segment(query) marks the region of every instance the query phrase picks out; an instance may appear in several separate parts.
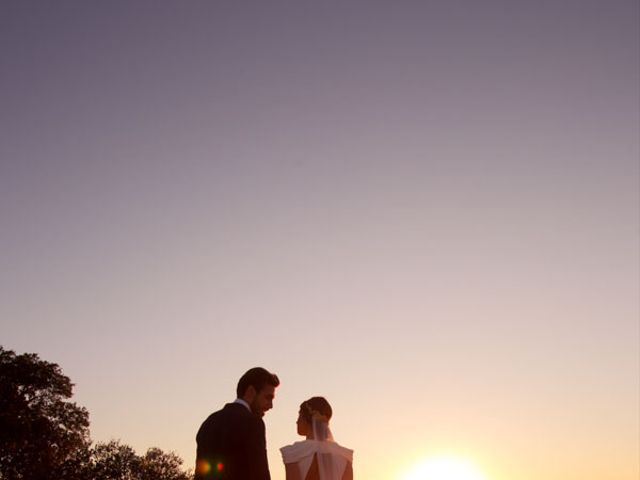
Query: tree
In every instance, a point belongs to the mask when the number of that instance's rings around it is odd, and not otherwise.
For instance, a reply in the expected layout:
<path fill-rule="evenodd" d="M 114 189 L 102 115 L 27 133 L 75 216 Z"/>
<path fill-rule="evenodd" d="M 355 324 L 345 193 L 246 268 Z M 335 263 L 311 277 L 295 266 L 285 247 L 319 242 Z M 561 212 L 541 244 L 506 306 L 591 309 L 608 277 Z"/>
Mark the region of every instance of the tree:
<path fill-rule="evenodd" d="M 89 443 L 89 416 L 87 410 L 69 401 L 72 395 L 72 384 L 69 378 L 63 375 L 59 365 L 40 360 L 37 354 L 25 354 L 19 355 L 0 346 L 0 480 L 73 480 L 82 478 L 82 465 L 87 461 Z"/>
<path fill-rule="evenodd" d="M 122 444 L 118 441 L 111 441 L 107 443 L 98 443 L 91 451 L 91 459 L 87 477 L 93 480 L 191 480 L 192 474 L 181 471 L 182 460 L 174 453 L 166 453 L 157 448 L 150 448 L 144 456 L 138 456 L 130 446 Z"/>
<path fill-rule="evenodd" d="M 99 443 L 92 447 L 89 435 L 89 416 L 87 410 L 69 401 L 72 395 L 72 384 L 69 378 L 63 375 L 59 365 L 40 360 L 37 354 L 17 354 L 0 346 L 0 480 L 191 480 L 193 473 L 181 471 L 182 460 L 174 453 L 166 453 L 157 448 L 150 448 L 144 456 L 138 456 L 131 447 L 116 441 Z"/>
<path fill-rule="evenodd" d="M 95 480 L 132 480 L 137 479 L 137 473 L 140 467 L 140 460 L 133 449 L 127 445 L 123 445 L 116 441 L 112 441 L 107 443 L 98 443 L 91 451 L 91 457 L 89 471 L 89 477 Z"/>
<path fill-rule="evenodd" d="M 157 448 L 150 448 L 142 458 L 140 476 L 140 480 L 155 480 L 159 479 L 168 480 L 189 480 L 193 478 L 193 473 L 182 471 L 183 460 L 179 456 L 172 452 L 166 453 Z"/>

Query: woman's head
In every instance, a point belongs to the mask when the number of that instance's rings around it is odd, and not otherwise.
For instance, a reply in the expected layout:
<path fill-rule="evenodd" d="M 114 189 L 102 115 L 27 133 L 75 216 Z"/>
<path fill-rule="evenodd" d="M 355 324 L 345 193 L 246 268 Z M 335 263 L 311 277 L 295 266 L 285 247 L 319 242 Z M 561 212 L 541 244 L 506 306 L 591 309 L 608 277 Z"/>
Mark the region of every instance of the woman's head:
<path fill-rule="evenodd" d="M 318 426 L 322 426 L 321 436 L 325 436 L 323 432 L 328 430 L 328 423 L 332 415 L 332 409 L 328 401 L 323 397 L 313 397 L 301 403 L 297 423 L 298 434 L 311 438 L 315 438 L 314 431 L 314 421 L 316 425 L 316 431 Z"/>

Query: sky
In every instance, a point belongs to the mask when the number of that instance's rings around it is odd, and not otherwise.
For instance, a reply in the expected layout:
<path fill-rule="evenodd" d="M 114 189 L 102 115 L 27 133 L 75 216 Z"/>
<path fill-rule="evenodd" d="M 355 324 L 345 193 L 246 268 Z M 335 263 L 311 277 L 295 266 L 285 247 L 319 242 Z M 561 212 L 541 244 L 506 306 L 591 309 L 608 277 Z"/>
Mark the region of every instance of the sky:
<path fill-rule="evenodd" d="M 298 2 L 121 0 L 40 2 L 11 0 L 0 3 L 0 344 L 19 353 L 32 352 L 59 365 L 75 384 L 74 401 L 89 409 L 93 441 L 121 440 L 141 452 L 153 446 L 178 453 L 190 468 L 194 463 L 196 430 L 209 414 L 235 398 L 236 381 L 248 369 L 259 364 L 281 378 L 273 409 L 265 416 L 272 480 L 285 480 L 278 448 L 297 440 L 295 422 L 301 401 L 322 394 L 334 407 L 332 426 L 336 441 L 355 450 L 354 475 L 367 480 L 397 480 L 422 459 L 451 455 L 470 461 L 489 480 L 636 480 L 640 466 L 640 8 L 636 0 L 498 0 Z"/>

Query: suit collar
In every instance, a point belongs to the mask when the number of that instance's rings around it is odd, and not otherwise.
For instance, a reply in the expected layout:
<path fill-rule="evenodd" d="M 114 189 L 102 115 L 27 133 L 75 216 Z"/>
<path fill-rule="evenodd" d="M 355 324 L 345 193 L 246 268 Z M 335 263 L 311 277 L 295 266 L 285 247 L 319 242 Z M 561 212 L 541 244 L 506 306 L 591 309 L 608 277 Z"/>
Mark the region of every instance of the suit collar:
<path fill-rule="evenodd" d="M 233 403 L 242 405 L 252 414 L 251 409 L 248 403 L 244 400 L 240 398 L 237 398 Z"/>

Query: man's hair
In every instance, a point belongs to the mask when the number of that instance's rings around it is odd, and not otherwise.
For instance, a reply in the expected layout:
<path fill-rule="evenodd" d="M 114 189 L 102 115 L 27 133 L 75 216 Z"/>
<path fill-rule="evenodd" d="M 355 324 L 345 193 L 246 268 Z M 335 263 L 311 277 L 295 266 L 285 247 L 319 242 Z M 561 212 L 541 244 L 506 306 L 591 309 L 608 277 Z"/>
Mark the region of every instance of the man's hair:
<path fill-rule="evenodd" d="M 300 413 L 307 423 L 311 424 L 314 411 L 325 417 L 327 421 L 331 419 L 332 413 L 332 409 L 328 401 L 323 397 L 316 396 L 318 397 L 313 397 L 303 402 L 300 406 Z"/>
<path fill-rule="evenodd" d="M 240 379 L 238 383 L 236 392 L 238 398 L 242 398 L 250 386 L 253 386 L 256 392 L 260 392 L 267 384 L 275 387 L 279 386 L 280 382 L 277 376 L 263 368 L 259 367 L 254 367 L 246 372 Z"/>

